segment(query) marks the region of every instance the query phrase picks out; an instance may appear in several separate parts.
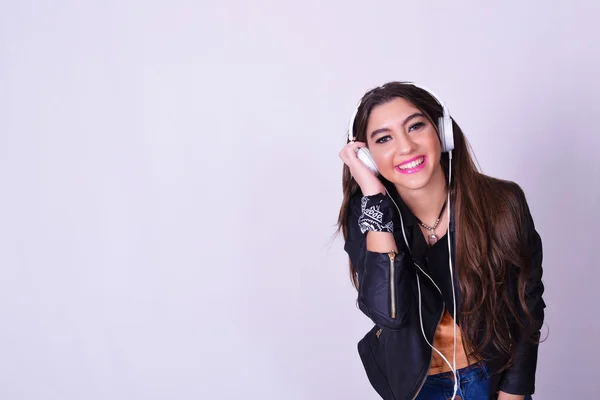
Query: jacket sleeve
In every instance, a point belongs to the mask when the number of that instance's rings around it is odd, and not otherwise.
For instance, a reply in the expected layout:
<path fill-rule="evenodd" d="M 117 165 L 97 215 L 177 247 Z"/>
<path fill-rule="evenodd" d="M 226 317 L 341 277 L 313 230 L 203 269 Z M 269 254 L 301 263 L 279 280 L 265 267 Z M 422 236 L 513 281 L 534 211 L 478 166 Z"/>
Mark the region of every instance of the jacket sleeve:
<path fill-rule="evenodd" d="M 361 311 L 371 319 L 373 323 L 385 329 L 396 330 L 401 329 L 408 310 L 410 299 L 409 269 L 404 266 L 411 264 L 405 262 L 405 253 L 399 249 L 398 254 L 373 252 L 366 249 L 366 237 L 368 232 L 362 233 L 358 224 L 358 220 L 361 214 L 360 195 L 350 200 L 348 217 L 347 236 L 344 249 L 349 256 L 351 262 L 358 274 L 358 305 Z M 381 204 L 381 211 L 390 212 L 393 206 L 386 196 Z"/>
<path fill-rule="evenodd" d="M 535 378 L 538 354 L 538 343 L 540 336 L 540 332 L 544 319 L 545 302 L 542 297 L 544 290 L 542 279 L 543 270 L 542 265 L 543 256 L 542 243 L 540 236 L 536 230 L 529 208 L 526 202 L 524 193 L 519 189 L 519 195 L 526 211 L 526 221 L 528 237 L 527 247 L 531 265 L 531 272 L 525 290 L 525 298 L 527 307 L 535 322 L 532 337 L 526 336 L 517 331 L 516 336 L 516 349 L 512 365 L 504 372 L 499 385 L 500 390 L 509 394 L 522 395 L 533 394 L 535 390 Z"/>

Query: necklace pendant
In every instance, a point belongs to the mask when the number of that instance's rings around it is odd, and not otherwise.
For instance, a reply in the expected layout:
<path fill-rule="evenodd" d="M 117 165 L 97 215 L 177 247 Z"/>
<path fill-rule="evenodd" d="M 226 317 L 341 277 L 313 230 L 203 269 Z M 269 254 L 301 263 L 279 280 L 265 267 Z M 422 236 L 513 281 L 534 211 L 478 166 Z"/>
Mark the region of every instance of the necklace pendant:
<path fill-rule="evenodd" d="M 434 234 L 433 233 L 428 236 L 428 237 L 430 245 L 433 245 L 438 241 L 438 237 Z"/>

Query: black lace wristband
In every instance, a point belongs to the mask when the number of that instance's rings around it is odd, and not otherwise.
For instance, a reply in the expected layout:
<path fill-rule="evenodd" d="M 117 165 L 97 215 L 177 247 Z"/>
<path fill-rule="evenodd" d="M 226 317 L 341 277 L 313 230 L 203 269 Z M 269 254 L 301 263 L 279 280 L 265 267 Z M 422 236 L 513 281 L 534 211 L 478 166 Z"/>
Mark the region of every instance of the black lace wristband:
<path fill-rule="evenodd" d="M 361 208 L 362 214 L 358 220 L 359 228 L 363 234 L 368 231 L 385 232 L 393 233 L 394 227 L 391 210 L 387 202 L 388 200 L 382 192 L 378 194 L 369 196 L 363 196 L 361 200 Z"/>

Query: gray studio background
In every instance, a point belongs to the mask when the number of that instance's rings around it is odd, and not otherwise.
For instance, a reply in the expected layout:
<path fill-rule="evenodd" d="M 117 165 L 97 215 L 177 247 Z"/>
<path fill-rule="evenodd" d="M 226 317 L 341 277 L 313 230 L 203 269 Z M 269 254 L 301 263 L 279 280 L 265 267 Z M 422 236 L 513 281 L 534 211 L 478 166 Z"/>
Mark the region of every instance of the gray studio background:
<path fill-rule="evenodd" d="M 517 182 L 524 188 L 544 244 L 548 339 L 540 348 L 536 399 L 592 398 L 597 393 L 596 370 L 600 352 L 595 345 L 600 334 L 597 246 L 600 176 L 598 118 L 600 111 L 599 4 L 589 1 L 426 2 L 378 1 L 120 1 L 1 1 L 0 16 L 0 400 L 251 399 L 262 400 L 377 399 L 361 366 L 355 345 L 372 324 L 356 307 L 341 240 L 332 238 L 341 199 L 341 162 L 338 158 L 352 110 L 365 90 L 390 80 L 412 80 L 436 90 L 466 133 L 485 173 Z"/>

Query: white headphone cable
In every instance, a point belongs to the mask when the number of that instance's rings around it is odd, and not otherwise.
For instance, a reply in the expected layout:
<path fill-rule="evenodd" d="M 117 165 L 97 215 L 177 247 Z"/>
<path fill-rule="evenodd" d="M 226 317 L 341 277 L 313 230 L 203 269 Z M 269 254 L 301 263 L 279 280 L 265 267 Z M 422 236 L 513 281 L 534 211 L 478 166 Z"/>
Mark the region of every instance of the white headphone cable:
<path fill-rule="evenodd" d="M 452 365 L 444 355 L 429 342 L 424 331 L 422 315 L 421 293 L 420 286 L 420 280 L 418 274 L 416 275 L 417 279 L 418 298 L 419 314 L 422 334 L 427 343 L 446 363 L 450 368 L 454 377 L 454 390 L 451 400 L 455 399 L 458 389 L 458 376 L 456 368 L 456 306 L 455 291 L 452 268 L 450 236 L 450 211 L 451 207 L 450 202 L 450 190 L 452 167 L 451 168 L 452 155 L 452 151 L 449 151 L 449 167 L 448 198 L 448 215 L 447 228 L 449 252 L 449 261 L 451 282 L 452 286 L 453 302 L 453 360 Z M 407 240 L 401 211 L 386 187 L 385 189 L 386 192 L 398 211 L 398 214 L 400 218 L 403 238 L 408 250 L 410 251 L 410 247 Z M 415 263 L 419 270 L 429 278 L 441 294 L 441 291 L 433 279 L 427 274 Z"/>
<path fill-rule="evenodd" d="M 453 399 L 455 398 L 458 388 L 458 376 L 456 368 L 456 338 L 457 334 L 456 311 L 456 301 L 454 281 L 453 270 L 451 247 L 450 212 L 451 208 L 450 199 L 452 168 L 452 149 L 449 152 L 449 171 L 447 196 L 448 208 L 447 213 L 448 215 L 447 228 L 449 259 L 449 266 L 452 290 L 453 306 L 453 370 L 455 379 Z"/>

